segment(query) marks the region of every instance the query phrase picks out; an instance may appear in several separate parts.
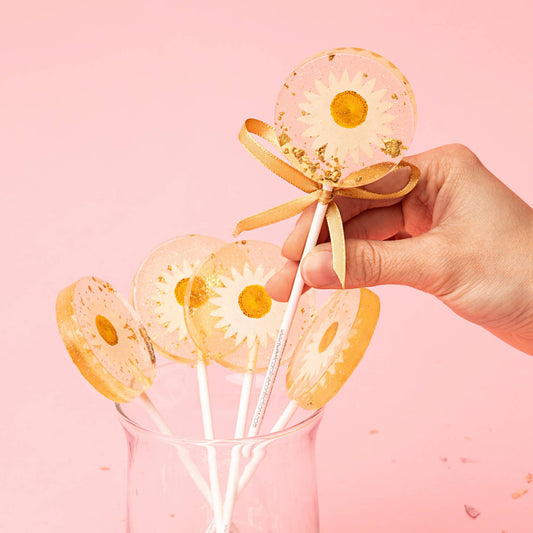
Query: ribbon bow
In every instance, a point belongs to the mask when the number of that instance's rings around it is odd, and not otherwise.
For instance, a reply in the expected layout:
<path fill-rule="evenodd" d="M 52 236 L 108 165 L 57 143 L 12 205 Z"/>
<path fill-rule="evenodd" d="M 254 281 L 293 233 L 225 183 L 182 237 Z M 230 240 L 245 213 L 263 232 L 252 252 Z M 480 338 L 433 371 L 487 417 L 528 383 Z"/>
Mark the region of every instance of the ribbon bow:
<path fill-rule="evenodd" d="M 244 219 L 237 223 L 234 233 L 235 236 L 244 231 L 255 229 L 281 221 L 301 213 L 305 208 L 316 201 L 328 205 L 326 216 L 331 241 L 334 269 L 344 289 L 346 270 L 346 252 L 342 218 L 338 207 L 335 203 L 335 196 L 340 196 L 363 199 L 374 199 L 378 200 L 399 198 L 410 192 L 417 184 L 420 175 L 419 168 L 404 161 L 400 162 L 396 168 L 411 167 L 411 175 L 407 184 L 398 191 L 384 194 L 367 191 L 361 187 L 379 179 L 386 173 L 382 171 L 376 178 L 376 173 L 367 173 L 357 177 L 355 186 L 351 178 L 339 183 L 331 179 L 324 179 L 317 182 L 273 154 L 253 138 L 252 134 L 264 139 L 281 152 L 289 153 L 280 144 L 273 127 L 257 119 L 247 119 L 241 129 L 239 139 L 245 148 L 267 168 L 283 179 L 308 194 Z"/>

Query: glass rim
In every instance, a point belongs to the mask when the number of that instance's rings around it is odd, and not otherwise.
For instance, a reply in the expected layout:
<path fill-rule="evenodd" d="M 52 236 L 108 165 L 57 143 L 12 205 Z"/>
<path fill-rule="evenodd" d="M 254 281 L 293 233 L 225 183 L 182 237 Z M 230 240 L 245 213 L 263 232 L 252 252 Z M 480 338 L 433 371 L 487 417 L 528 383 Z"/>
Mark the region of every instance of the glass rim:
<path fill-rule="evenodd" d="M 121 423 L 124 427 L 131 427 L 136 431 L 148 436 L 167 441 L 177 443 L 195 445 L 222 445 L 249 444 L 280 439 L 301 431 L 306 427 L 320 420 L 324 412 L 325 406 L 313 411 L 302 420 L 283 429 L 273 432 L 265 433 L 261 433 L 255 436 L 245 436 L 241 438 L 216 438 L 212 439 L 181 437 L 178 435 L 168 435 L 157 430 L 148 428 L 128 416 L 124 411 L 121 403 L 115 402 L 115 406 Z"/>

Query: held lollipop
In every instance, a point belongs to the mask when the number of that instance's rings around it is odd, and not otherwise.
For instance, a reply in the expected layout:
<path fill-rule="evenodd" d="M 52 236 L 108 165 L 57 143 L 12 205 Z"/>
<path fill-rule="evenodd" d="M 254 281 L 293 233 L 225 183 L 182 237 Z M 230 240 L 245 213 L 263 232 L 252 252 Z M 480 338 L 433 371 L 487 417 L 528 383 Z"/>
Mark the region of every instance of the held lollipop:
<path fill-rule="evenodd" d="M 86 277 L 62 290 L 57 297 L 56 308 L 57 323 L 61 337 L 72 359 L 82 374 L 96 390 L 114 402 L 127 402 L 138 397 L 161 432 L 171 435 L 171 431 L 145 392 L 151 386 L 156 374 L 155 358 L 152 346 L 144 328 L 128 304 L 113 288 L 109 283 L 94 277 Z M 208 486 L 186 451 L 178 447 L 180 458 L 194 481 L 208 502 L 212 501 Z"/>
<path fill-rule="evenodd" d="M 376 200 L 399 198 L 405 195 L 416 185 L 419 174 L 417 169 L 400 161 L 403 152 L 408 148 L 414 133 L 416 118 L 415 102 L 410 85 L 398 69 L 383 57 L 368 51 L 354 48 L 342 48 L 321 53 L 307 60 L 293 71 L 282 88 L 277 103 L 275 128 L 254 119 L 247 120 L 238 136 L 245 147 L 270 170 L 308 194 L 303 197 L 246 219 L 237 224 L 236 233 L 260 227 L 295 215 L 314 202 L 318 203 L 303 253 L 303 257 L 315 246 L 325 216 L 328 224 L 332 246 L 334 268 L 343 287 L 345 279 L 345 250 L 342 220 L 335 202 L 337 196 Z M 255 413 L 249 435 L 258 434 L 299 297 L 303 289 L 303 280 L 298 269 L 286 312 Z M 411 167 L 411 176 L 408 183 L 400 190 L 389 194 L 374 193 L 361 188 L 379 179 L 397 166 Z M 293 166 L 276 157 L 256 141 L 251 134 L 258 135 L 283 153 Z"/>
<path fill-rule="evenodd" d="M 163 355 L 175 361 L 196 365 L 204 435 L 207 440 L 215 439 L 207 379 L 206 358 L 204 352 L 198 350 L 189 337 L 184 317 L 185 294 L 194 268 L 204 259 L 226 243 L 210 236 L 186 235 L 167 241 L 154 250 L 137 271 L 132 288 L 132 300 L 156 347 Z M 216 525 L 220 528 L 221 523 L 222 499 L 219 485 L 218 470 L 215 450 L 209 446 L 208 451 L 209 474 L 212 491 Z M 201 280 L 195 280 L 192 285 L 188 304 L 201 309 L 209 295 Z"/>
<path fill-rule="evenodd" d="M 369 344 L 376 326 L 379 314 L 379 300 L 376 294 L 366 288 L 335 291 L 317 315 L 296 348 L 286 376 L 287 391 L 290 401 L 287 407 L 271 430 L 273 432 L 284 430 L 299 406 L 308 410 L 316 410 L 324 406 L 336 395 L 360 362 Z M 259 446 L 254 452 L 253 458 L 245 469 L 239 481 L 238 493 L 242 490 L 257 468 L 265 453 L 264 449 Z"/>

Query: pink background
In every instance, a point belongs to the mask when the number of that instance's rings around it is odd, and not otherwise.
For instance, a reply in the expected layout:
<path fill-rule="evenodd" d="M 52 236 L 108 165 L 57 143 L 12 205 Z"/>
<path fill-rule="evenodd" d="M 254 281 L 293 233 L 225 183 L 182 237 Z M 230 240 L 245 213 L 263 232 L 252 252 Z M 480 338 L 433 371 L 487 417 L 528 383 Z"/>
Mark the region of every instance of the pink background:
<path fill-rule="evenodd" d="M 532 71 L 531 9 L 529 1 L 510 0 L 498 5 L 480 1 L 326 2 L 201 2 L 66 2 L 6 2 L 0 18 L 0 147 L 3 297 L 0 318 L 3 342 L 2 435 L 0 442 L 0 531 L 78 532 L 123 532 L 126 445 L 111 403 L 95 393 L 72 365 L 55 329 L 54 300 L 59 289 L 84 275 L 99 275 L 126 293 L 136 268 L 156 244 L 181 233 L 207 233 L 230 241 L 232 226 L 240 218 L 296 196 L 298 192 L 263 169 L 236 141 L 243 119 L 252 116 L 272 122 L 277 91 L 290 70 L 306 57 L 326 48 L 350 45 L 372 49 L 396 63 L 411 82 L 419 105 L 419 122 L 411 153 L 449 142 L 461 142 L 471 147 L 491 170 L 532 205 L 531 177 Z M 357 373 L 330 406 L 320 432 L 317 455 L 323 532 L 484 532 L 530 533 L 533 529 L 533 490 L 514 501 L 511 492 L 528 487 L 524 476 L 533 470 L 533 360 L 456 316 L 432 297 L 404 287 L 381 287 L 382 315 L 374 340 Z M 292 226 L 291 221 L 249 235 L 279 243 Z M 464 511 L 464 503 L 478 508 L 482 514 L 473 521 Z"/>

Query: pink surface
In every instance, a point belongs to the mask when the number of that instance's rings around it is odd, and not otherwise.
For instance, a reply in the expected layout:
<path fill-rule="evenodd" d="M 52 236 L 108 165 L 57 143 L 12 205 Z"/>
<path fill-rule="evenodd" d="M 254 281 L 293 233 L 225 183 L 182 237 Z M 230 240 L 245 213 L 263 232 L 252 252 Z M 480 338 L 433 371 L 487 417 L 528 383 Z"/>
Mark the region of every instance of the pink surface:
<path fill-rule="evenodd" d="M 533 205 L 529 155 L 532 124 L 530 3 L 511 0 L 497 7 L 483 2 L 282 2 L 229 4 L 211 0 L 200 4 L 164 2 L 94 2 L 87 4 L 53 1 L 46 3 L 12 3 L 3 8 L 0 23 L 1 104 L 0 165 L 2 180 L 3 299 L 0 315 L 4 342 L 3 419 L 0 461 L 0 530 L 47 533 L 69 531 L 110 533 L 124 530 L 126 447 L 112 404 L 95 393 L 74 368 L 55 329 L 54 300 L 59 289 L 88 274 L 106 279 L 126 295 L 136 268 L 156 245 L 176 235 L 195 232 L 230 240 L 235 221 L 295 196 L 300 193 L 272 175 L 248 155 L 235 138 L 244 119 L 251 116 L 273 122 L 276 96 L 288 72 L 308 56 L 324 49 L 346 45 L 370 48 L 396 63 L 412 84 L 418 104 L 418 126 L 410 154 L 452 141 L 466 144 L 511 188 Z M 524 478 L 533 468 L 532 392 L 533 360 L 459 318 L 431 297 L 403 287 L 379 287 L 383 313 L 373 341 L 355 376 L 328 408 L 317 445 L 323 532 L 484 532 L 529 533 L 533 530 L 533 488 Z M 250 237 L 281 243 L 292 221 L 254 232 Z M 463 505 L 474 505 L 481 513 L 477 519 L 468 518 Z M 514 501 L 510 493 L 523 488 L 532 490 Z"/>

